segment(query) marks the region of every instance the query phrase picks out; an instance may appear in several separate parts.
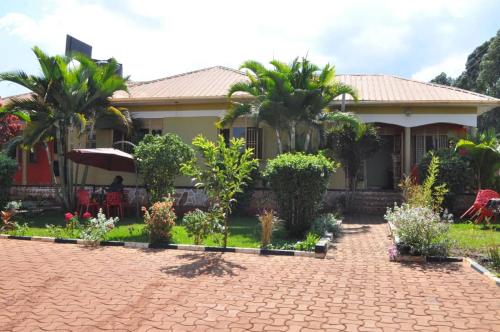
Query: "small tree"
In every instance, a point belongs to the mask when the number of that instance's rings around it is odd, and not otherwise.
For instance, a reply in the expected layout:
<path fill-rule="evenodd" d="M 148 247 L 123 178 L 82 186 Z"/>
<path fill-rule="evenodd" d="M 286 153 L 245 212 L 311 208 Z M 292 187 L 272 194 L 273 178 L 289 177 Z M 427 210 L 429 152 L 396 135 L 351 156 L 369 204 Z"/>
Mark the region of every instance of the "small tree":
<path fill-rule="evenodd" d="M 176 176 L 180 174 L 180 166 L 194 157 L 193 149 L 182 141 L 178 135 L 170 133 L 161 136 L 148 134 L 144 138 L 134 149 L 134 155 L 137 160 L 139 171 L 150 191 L 153 203 L 159 201 L 164 197 L 174 192 L 174 181 Z"/>
<path fill-rule="evenodd" d="M 16 115 L 8 114 L 4 115 L 0 114 L 0 146 L 6 143 L 13 138 L 19 134 L 21 130 L 21 125 L 20 120 Z"/>
<path fill-rule="evenodd" d="M 246 149 L 244 139 L 231 139 L 229 145 L 226 145 L 224 138 L 220 135 L 217 143 L 211 142 L 199 134 L 192 142 L 196 150 L 204 159 L 203 167 L 200 166 L 195 159 L 182 165 L 181 170 L 183 174 L 193 177 L 197 182 L 195 186 L 203 189 L 206 194 L 210 199 L 213 205 L 212 209 L 218 212 L 222 220 L 224 237 L 222 246 L 227 247 L 227 240 L 229 232 L 229 217 L 232 208 L 236 202 L 235 195 L 241 193 L 248 180 L 252 180 L 250 176 L 252 172 L 258 165 L 258 160 L 254 158 L 252 149 Z"/>
<path fill-rule="evenodd" d="M 307 231 L 318 212 L 325 192 L 326 193 L 329 176 L 334 170 L 336 164 L 329 160 L 324 155 L 306 155 L 302 153 L 290 154 L 292 153 L 285 153 L 269 161 L 264 172 L 264 176 L 269 180 L 272 189 L 276 196 L 277 201 L 278 215 L 280 219 L 284 220 L 285 226 L 290 235 L 300 237 Z"/>
<path fill-rule="evenodd" d="M 357 128 L 347 124 L 342 124 L 328 129 L 327 134 L 327 147 L 329 151 L 345 168 L 348 180 L 348 190 L 349 194 L 346 201 L 349 206 L 350 196 L 357 190 L 357 184 L 362 168 L 364 160 L 369 158 L 380 148 L 381 140 L 376 128 L 370 124 L 360 123 Z"/>

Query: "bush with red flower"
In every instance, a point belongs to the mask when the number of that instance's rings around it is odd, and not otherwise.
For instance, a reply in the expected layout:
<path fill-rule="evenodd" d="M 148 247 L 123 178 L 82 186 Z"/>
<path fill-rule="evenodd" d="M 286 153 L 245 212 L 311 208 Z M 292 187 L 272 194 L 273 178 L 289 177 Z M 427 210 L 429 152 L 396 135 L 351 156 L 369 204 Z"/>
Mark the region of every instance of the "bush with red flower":
<path fill-rule="evenodd" d="M 19 134 L 21 130 L 21 124 L 20 120 L 17 116 L 9 114 L 2 116 L 0 113 L 0 145 L 7 143 L 11 139 Z"/>

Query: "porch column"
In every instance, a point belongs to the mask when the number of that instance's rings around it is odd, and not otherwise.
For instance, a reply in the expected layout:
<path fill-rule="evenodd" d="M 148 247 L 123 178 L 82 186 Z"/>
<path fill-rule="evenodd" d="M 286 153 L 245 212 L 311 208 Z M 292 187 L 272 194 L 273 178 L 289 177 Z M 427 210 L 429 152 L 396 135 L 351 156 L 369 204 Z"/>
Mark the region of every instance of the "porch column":
<path fill-rule="evenodd" d="M 405 127 L 404 130 L 404 153 L 403 166 L 404 174 L 406 175 L 410 175 L 411 169 L 411 128 L 409 127 Z"/>

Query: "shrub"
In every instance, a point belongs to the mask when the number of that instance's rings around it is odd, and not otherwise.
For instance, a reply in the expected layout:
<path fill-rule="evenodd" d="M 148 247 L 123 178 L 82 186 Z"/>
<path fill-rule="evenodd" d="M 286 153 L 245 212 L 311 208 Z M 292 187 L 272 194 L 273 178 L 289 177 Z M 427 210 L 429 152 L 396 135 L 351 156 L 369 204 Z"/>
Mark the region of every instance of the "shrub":
<path fill-rule="evenodd" d="M 443 149 L 434 152 L 434 156 L 438 157 L 440 162 L 439 173 L 436 179 L 436 185 L 446 184 L 449 190 L 445 198 L 447 205 L 452 202 L 455 195 L 465 192 L 468 188 L 472 188 L 474 185 L 474 176 L 470 169 L 470 163 L 466 157 L 461 155 L 453 149 Z M 433 155 L 432 153 L 427 153 L 421 161 L 419 165 L 419 172 L 422 176 L 428 173 L 429 165 L 432 159 Z"/>
<path fill-rule="evenodd" d="M 448 191 L 446 183 L 436 184 L 438 175 L 439 173 L 440 161 L 438 157 L 433 154 L 427 171 L 427 176 L 421 185 L 417 184 L 412 178 L 408 176 L 403 179 L 400 185 L 402 189 L 405 202 L 414 207 L 428 207 L 437 212 L 441 211 L 445 195 Z"/>
<path fill-rule="evenodd" d="M 266 247 L 271 243 L 271 239 L 274 226 L 278 221 L 278 220 L 273 210 L 267 211 L 265 209 L 261 215 L 259 215 L 259 220 L 261 224 L 261 231 L 262 229 L 261 238 L 261 243 L 262 247 Z"/>
<path fill-rule="evenodd" d="M 134 156 L 137 160 L 139 171 L 151 194 L 152 202 L 159 201 L 174 191 L 174 181 L 176 176 L 180 174 L 180 165 L 190 160 L 194 157 L 194 153 L 191 147 L 183 142 L 176 134 L 168 133 L 162 136 L 147 134 L 144 138 L 134 149 Z"/>
<path fill-rule="evenodd" d="M 295 250 L 310 251 L 314 250 L 317 242 L 320 240 L 320 236 L 316 234 L 309 232 L 311 233 L 308 233 L 305 240 L 303 241 L 297 242 L 297 243 L 294 247 Z"/>
<path fill-rule="evenodd" d="M 196 150 L 204 159 L 204 167 L 201 167 L 194 159 L 189 162 L 182 165 L 182 172 L 186 175 L 193 177 L 197 182 L 194 186 L 202 188 L 211 201 L 213 216 L 222 221 L 223 226 L 220 230 L 224 233 L 223 246 L 227 247 L 227 240 L 229 233 L 229 216 L 236 201 L 236 195 L 242 192 L 244 187 L 251 179 L 251 174 L 258 165 L 258 160 L 254 158 L 252 149 L 246 149 L 244 139 L 231 139 L 228 146 L 225 142 L 223 136 L 220 135 L 217 143 L 212 142 L 200 135 L 193 140 L 193 144 Z"/>
<path fill-rule="evenodd" d="M 334 170 L 335 164 L 322 155 L 307 155 L 300 153 L 293 154 L 287 153 L 268 161 L 264 174 L 276 196 L 278 212 L 280 219 L 284 220 L 285 227 L 291 236 L 302 236 L 310 227 L 311 223 L 320 207 L 324 193 L 326 192 L 329 176 Z"/>
<path fill-rule="evenodd" d="M 448 235 L 449 223 L 452 222 L 451 215 L 444 215 L 442 219 L 440 214 L 428 207 L 415 206 L 405 203 L 400 206 L 395 205 L 394 208 L 388 208 L 385 218 L 387 221 L 393 223 L 396 228 L 396 234 L 399 238 L 398 250 L 401 252 L 408 252 L 413 255 L 447 255 L 450 245 L 450 241 Z"/>
<path fill-rule="evenodd" d="M 22 205 L 21 201 L 11 201 L 6 204 L 3 211 L 0 211 L 0 215 L 2 222 L 0 226 L 0 230 L 3 231 L 7 231 L 14 230 L 18 226 L 16 222 L 14 220 L 13 222 L 13 217 L 17 214 Z"/>
<path fill-rule="evenodd" d="M 81 237 L 82 239 L 91 243 L 96 243 L 99 241 L 105 240 L 107 233 L 113 229 L 115 225 L 115 223 L 119 221 L 119 217 L 107 219 L 105 215 L 102 211 L 102 209 L 100 209 L 97 215 L 97 218 L 92 218 L 88 220 L 88 222 L 83 229 L 81 233 Z"/>
<path fill-rule="evenodd" d="M 205 239 L 212 233 L 219 230 L 220 226 L 216 219 L 210 213 L 206 213 L 198 209 L 197 209 L 184 215 L 182 223 L 184 226 L 189 236 L 192 236 L 194 240 L 194 244 L 198 245 L 202 244 Z"/>
<path fill-rule="evenodd" d="M 339 219 L 335 215 L 331 213 L 327 213 L 319 216 L 315 218 L 310 231 L 320 236 L 324 236 L 325 232 L 332 233 L 335 238 L 341 234 L 341 227 L 338 223 Z"/>
<path fill-rule="evenodd" d="M 4 153 L 0 152 L 0 206 L 3 206 L 8 200 L 10 188 L 12 184 L 14 176 L 17 170 L 18 165 L 16 160 L 10 158 Z"/>
<path fill-rule="evenodd" d="M 149 212 L 144 206 L 142 209 L 144 213 L 145 230 L 149 237 L 150 243 L 167 242 L 171 239 L 171 230 L 175 224 L 176 216 L 173 207 L 173 200 L 169 197 L 162 201 L 156 202 L 150 207 Z"/>

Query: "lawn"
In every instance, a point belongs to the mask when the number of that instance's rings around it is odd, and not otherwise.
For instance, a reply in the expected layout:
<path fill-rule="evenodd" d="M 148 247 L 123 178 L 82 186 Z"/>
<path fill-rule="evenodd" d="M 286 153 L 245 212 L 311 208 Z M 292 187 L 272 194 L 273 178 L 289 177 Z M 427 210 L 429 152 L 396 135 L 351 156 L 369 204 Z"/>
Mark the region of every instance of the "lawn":
<path fill-rule="evenodd" d="M 493 225 L 489 228 L 485 228 L 481 225 L 477 225 L 472 223 L 457 223 L 450 226 L 450 236 L 455 242 L 455 248 L 460 254 L 473 255 L 485 254 L 488 248 L 500 245 L 500 225 Z"/>
<path fill-rule="evenodd" d="M 256 217 L 237 217 L 235 216 L 230 218 L 230 235 L 228 239 L 228 246 L 237 247 L 257 248 L 260 247 L 260 224 Z M 142 218 L 127 217 L 118 222 L 115 228 L 108 233 L 107 240 L 125 241 L 148 242 L 148 236 L 143 233 L 144 224 Z M 50 224 L 61 226 L 65 226 L 64 215 L 60 212 L 45 212 L 47 213 L 36 215 L 19 217 L 15 219 L 20 223 L 26 223 L 29 227 L 23 235 L 28 236 L 50 236 L 50 235 L 45 225 Z M 193 244 L 193 239 L 189 236 L 180 221 L 173 229 L 172 243 L 181 244 Z M 279 241 L 294 242 L 293 240 L 287 239 L 284 231 L 279 230 L 273 233 L 273 240 Z M 218 242 L 215 236 L 210 236 L 203 244 L 210 246 L 217 246 Z"/>

